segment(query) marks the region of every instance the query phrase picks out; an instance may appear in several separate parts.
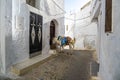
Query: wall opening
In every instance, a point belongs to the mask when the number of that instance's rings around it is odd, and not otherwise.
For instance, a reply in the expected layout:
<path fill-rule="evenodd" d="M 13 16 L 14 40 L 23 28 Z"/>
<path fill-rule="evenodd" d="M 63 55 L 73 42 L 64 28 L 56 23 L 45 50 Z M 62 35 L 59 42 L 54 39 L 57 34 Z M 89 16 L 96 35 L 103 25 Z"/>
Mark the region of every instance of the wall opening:
<path fill-rule="evenodd" d="M 26 3 L 34 7 L 35 7 L 36 3 L 35 5 L 36 1 L 37 0 L 26 0 Z"/>
<path fill-rule="evenodd" d="M 51 21 L 50 26 L 50 49 L 56 49 L 55 43 L 54 45 L 52 42 L 52 41 L 55 36 L 55 25 L 54 21 Z"/>
<path fill-rule="evenodd" d="M 26 0 L 26 3 L 31 6 L 35 8 L 40 9 L 40 0 Z"/>
<path fill-rule="evenodd" d="M 42 27 L 43 17 L 40 15 L 36 14 L 32 12 L 30 12 L 30 28 L 29 35 L 30 33 L 29 38 L 29 46 L 30 44 L 29 48 L 30 52 L 30 57 L 37 56 L 35 55 L 41 54 L 42 48 Z"/>
<path fill-rule="evenodd" d="M 106 0 L 106 11 L 105 24 L 105 32 L 112 32 L 112 0 Z"/>
<path fill-rule="evenodd" d="M 55 19 L 51 21 L 50 24 L 50 39 L 49 43 L 50 45 L 50 49 L 56 49 L 56 45 L 55 44 L 54 45 L 52 41 L 54 37 L 56 37 L 58 33 L 58 23 Z"/>

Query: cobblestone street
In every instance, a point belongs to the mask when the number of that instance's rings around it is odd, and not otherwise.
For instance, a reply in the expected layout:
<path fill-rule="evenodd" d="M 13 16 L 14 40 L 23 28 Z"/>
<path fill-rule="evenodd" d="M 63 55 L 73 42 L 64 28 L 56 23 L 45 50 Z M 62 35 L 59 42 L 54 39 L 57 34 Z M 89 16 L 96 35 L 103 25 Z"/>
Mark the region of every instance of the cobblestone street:
<path fill-rule="evenodd" d="M 90 80 L 90 63 L 93 57 L 92 56 L 92 55 L 94 51 L 73 51 L 72 55 L 68 54 L 70 52 L 66 50 L 66 51 L 63 52 L 65 53 L 61 53 L 57 54 L 57 56 L 47 62 L 46 62 L 35 69 L 32 70 L 23 76 L 21 76 L 21 78 L 15 80 Z"/>

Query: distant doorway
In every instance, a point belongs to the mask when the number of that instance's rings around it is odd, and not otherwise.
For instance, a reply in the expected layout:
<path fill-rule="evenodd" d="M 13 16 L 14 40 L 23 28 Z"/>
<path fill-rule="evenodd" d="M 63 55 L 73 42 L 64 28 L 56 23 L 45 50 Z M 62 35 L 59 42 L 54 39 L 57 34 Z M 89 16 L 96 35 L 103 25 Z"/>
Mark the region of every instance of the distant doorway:
<path fill-rule="evenodd" d="M 50 45 L 50 49 L 56 49 L 55 43 L 54 45 L 52 41 L 55 36 L 55 29 L 56 31 L 55 26 L 56 28 L 54 21 L 51 21 L 50 26 L 50 43 L 49 41 Z"/>

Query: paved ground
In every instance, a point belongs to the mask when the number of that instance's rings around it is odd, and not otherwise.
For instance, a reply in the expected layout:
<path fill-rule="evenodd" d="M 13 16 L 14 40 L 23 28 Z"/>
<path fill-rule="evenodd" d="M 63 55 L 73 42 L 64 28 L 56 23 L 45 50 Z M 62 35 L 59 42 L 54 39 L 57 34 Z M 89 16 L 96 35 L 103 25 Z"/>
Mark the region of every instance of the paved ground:
<path fill-rule="evenodd" d="M 58 55 L 49 61 L 41 65 L 37 68 L 32 70 L 25 75 L 18 79 L 15 80 L 90 80 L 90 63 L 92 59 L 93 61 L 93 51 L 71 51 L 73 52 L 72 55 L 66 53 L 69 53 L 69 51 L 66 51 L 63 53 L 56 54 Z"/>
<path fill-rule="evenodd" d="M 1 74 L 0 75 L 0 80 L 11 80 L 11 79 Z"/>

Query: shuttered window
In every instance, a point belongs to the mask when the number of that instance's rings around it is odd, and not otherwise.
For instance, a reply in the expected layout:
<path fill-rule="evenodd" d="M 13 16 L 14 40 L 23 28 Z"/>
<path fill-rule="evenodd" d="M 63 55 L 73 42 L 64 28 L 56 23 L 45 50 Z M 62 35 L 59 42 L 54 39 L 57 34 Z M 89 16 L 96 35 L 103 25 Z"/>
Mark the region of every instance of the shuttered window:
<path fill-rule="evenodd" d="M 112 32 L 112 0 L 106 0 L 106 13 L 105 22 L 106 20 L 105 25 L 105 32 Z"/>

